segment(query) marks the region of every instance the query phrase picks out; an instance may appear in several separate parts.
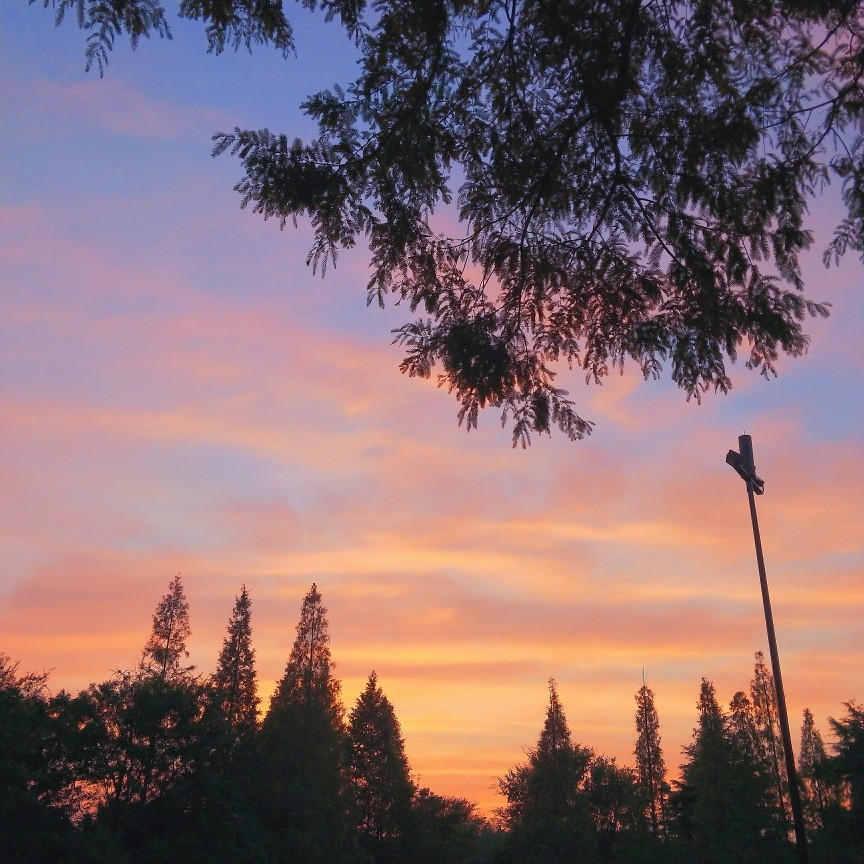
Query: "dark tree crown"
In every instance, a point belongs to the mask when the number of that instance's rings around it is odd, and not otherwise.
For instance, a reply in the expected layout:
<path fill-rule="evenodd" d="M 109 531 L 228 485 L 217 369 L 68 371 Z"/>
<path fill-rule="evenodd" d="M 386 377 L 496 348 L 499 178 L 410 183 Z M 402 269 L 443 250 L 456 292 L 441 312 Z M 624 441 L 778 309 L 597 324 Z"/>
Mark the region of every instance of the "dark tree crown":
<path fill-rule="evenodd" d="M 556 426 L 573 440 L 592 429 L 554 381 L 562 363 L 597 382 L 632 360 L 647 379 L 667 372 L 691 399 L 732 386 L 727 366 L 743 351 L 748 367 L 773 377 L 780 355 L 801 356 L 809 345 L 803 322 L 829 310 L 806 297 L 798 260 L 812 240 L 804 221 L 808 203 L 832 178 L 839 181 L 847 212 L 825 254 L 827 262 L 852 249 L 864 254 L 864 10 L 855 0 L 677 0 L 668 4 L 630 0 L 483 0 L 376 1 L 368 11 L 363 0 L 304 0 L 304 5 L 339 19 L 360 55 L 357 80 L 311 95 L 302 107 L 319 123 L 319 135 L 308 143 L 262 129 L 215 134 L 214 154 L 229 152 L 240 158 L 246 176 L 236 185 L 244 206 L 284 224 L 308 215 L 315 234 L 308 262 L 322 271 L 362 238 L 371 251 L 370 303 L 401 302 L 420 316 L 395 330 L 395 342 L 406 350 L 400 369 L 410 376 L 437 378 L 460 401 L 459 422 L 475 428 L 481 408 L 497 407 L 512 427 L 514 446 Z M 183 0 L 179 15 L 204 21 L 210 51 L 269 42 L 287 54 L 293 49 L 290 25 L 276 0 Z M 102 69 L 115 37 L 125 30 L 134 46 L 142 35 L 171 36 L 163 8 L 153 0 L 42 0 L 60 19 L 71 9 L 88 32 L 87 62 Z M 459 221 L 455 233 L 441 231 L 435 217 L 451 204 Z"/>

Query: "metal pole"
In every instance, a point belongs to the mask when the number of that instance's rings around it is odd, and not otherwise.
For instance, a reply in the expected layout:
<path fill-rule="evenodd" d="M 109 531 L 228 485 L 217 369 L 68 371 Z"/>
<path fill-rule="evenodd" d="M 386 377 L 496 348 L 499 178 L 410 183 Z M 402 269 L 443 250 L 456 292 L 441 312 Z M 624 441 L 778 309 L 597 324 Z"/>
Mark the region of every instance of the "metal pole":
<path fill-rule="evenodd" d="M 796 769 L 794 759 L 786 704 L 768 587 L 754 497 L 753 479 L 746 481 L 763 602 L 772 668 L 777 698 L 779 718 L 788 778 L 790 799 L 799 864 L 810 864 Z"/>

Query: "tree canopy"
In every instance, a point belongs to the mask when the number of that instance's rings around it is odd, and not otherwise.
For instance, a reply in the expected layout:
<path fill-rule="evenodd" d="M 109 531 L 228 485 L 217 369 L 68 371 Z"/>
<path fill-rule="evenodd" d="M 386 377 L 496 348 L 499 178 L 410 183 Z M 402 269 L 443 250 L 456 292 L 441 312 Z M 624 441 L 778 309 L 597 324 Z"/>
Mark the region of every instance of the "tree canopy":
<path fill-rule="evenodd" d="M 499 408 L 516 445 L 556 426 L 574 440 L 592 431 L 554 379 L 563 362 L 596 382 L 632 360 L 647 378 L 668 372 L 689 398 L 732 386 L 727 366 L 743 352 L 747 366 L 771 377 L 781 354 L 799 355 L 807 351 L 806 318 L 827 315 L 827 306 L 806 297 L 798 257 L 813 241 L 804 221 L 808 203 L 831 180 L 839 181 L 847 212 L 825 254 L 826 261 L 864 247 L 864 13 L 858 0 L 434 0 L 422 3 L 392 0 L 303 0 L 303 5 L 340 21 L 360 56 L 357 78 L 311 95 L 301 107 L 319 123 L 319 135 L 307 142 L 265 129 L 216 133 L 214 152 L 239 156 L 245 174 L 236 186 L 244 206 L 283 224 L 308 216 L 315 234 L 308 262 L 323 272 L 343 249 L 365 241 L 371 253 L 369 303 L 402 302 L 418 316 L 393 332 L 406 353 L 400 368 L 410 376 L 437 378 L 460 402 L 459 421 L 472 428 L 484 406 Z M 288 56 L 293 49 L 292 29 L 279 0 L 181 0 L 178 15 L 204 22 L 210 52 L 269 43 Z M 171 36 L 164 7 L 155 0 L 42 0 L 59 22 L 71 11 L 88 34 L 85 59 L 102 73 L 116 37 Z M 457 218 L 440 219 L 448 204 Z"/>

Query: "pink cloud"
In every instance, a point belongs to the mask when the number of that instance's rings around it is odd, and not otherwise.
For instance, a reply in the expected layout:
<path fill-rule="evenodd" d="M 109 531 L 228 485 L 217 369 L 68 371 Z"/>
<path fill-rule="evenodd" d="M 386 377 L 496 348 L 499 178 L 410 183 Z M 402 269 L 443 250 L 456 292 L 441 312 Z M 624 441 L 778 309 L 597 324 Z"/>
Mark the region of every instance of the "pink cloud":
<path fill-rule="evenodd" d="M 132 84 L 113 75 L 100 79 L 94 78 L 70 84 L 47 80 L 29 82 L 28 122 L 41 127 L 72 127 L 78 134 L 83 128 L 89 131 L 96 127 L 117 134 L 136 138 L 169 140 L 183 138 L 191 133 L 208 134 L 217 128 L 227 128 L 233 125 L 229 116 L 222 110 L 182 105 L 166 100 L 155 100 L 147 96 Z"/>

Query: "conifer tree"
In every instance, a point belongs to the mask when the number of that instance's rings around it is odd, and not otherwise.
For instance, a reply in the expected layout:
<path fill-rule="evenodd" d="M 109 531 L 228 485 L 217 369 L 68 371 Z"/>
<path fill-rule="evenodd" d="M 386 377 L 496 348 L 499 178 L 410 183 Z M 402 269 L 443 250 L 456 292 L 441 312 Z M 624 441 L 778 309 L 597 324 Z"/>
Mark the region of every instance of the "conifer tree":
<path fill-rule="evenodd" d="M 251 600 L 244 584 L 239 595 L 235 599 L 235 604 L 227 626 L 227 631 L 218 660 L 217 669 L 210 682 L 211 697 L 230 734 L 238 739 L 247 738 L 257 729 L 259 699 L 254 661 L 255 652 L 251 642 Z"/>
<path fill-rule="evenodd" d="M 314 582 L 303 601 L 294 644 L 283 676 L 278 682 L 261 729 L 261 805 L 268 810 L 271 835 L 280 858 L 293 864 L 308 864 L 350 860 L 352 842 L 343 772 L 346 744 L 343 707 L 339 699 L 341 686 L 334 674 L 335 665 L 330 656 L 328 623 L 321 596 Z"/>
<path fill-rule="evenodd" d="M 666 769 L 661 747 L 661 740 L 659 730 L 659 719 L 656 711 L 653 691 L 644 683 L 636 695 L 637 708 L 635 718 L 637 737 L 635 752 L 637 773 L 640 788 L 648 803 L 648 813 L 653 833 L 657 834 L 662 831 L 665 821 L 665 783 Z"/>
<path fill-rule="evenodd" d="M 399 845 L 409 819 L 413 788 L 399 722 L 391 704 L 378 684 L 377 674 L 373 671 L 370 675 L 366 687 L 349 714 L 348 737 L 349 744 L 348 775 L 358 810 L 359 829 L 365 845 L 371 852 L 375 862 L 397 861 L 399 857 Z"/>
<path fill-rule="evenodd" d="M 728 725 L 730 736 L 742 752 L 748 756 L 754 764 L 759 764 L 763 761 L 764 753 L 762 737 L 757 726 L 752 702 L 744 691 L 737 691 L 730 703 L 730 710 Z"/>
<path fill-rule="evenodd" d="M 188 604 L 179 572 L 169 584 L 169 590 L 158 604 L 154 613 L 152 632 L 143 650 L 137 676 L 132 679 L 131 702 L 128 718 L 131 722 L 133 739 L 140 737 L 144 744 L 141 760 L 141 778 L 140 801 L 147 801 L 162 794 L 191 770 L 198 730 L 200 689 L 191 676 L 195 666 L 181 666 L 182 660 L 188 658 L 187 641 L 191 633 Z"/>
<path fill-rule="evenodd" d="M 287 702 L 296 701 L 310 703 L 322 700 L 329 705 L 340 721 L 343 713 L 338 701 L 341 685 L 332 673 L 335 667 L 330 655 L 328 622 L 320 593 L 314 582 L 302 603 L 300 618 L 296 628 L 296 638 L 282 678 L 278 683 L 271 705 L 271 709 Z"/>
<path fill-rule="evenodd" d="M 848 819 L 851 841 L 857 845 L 858 853 L 864 856 L 864 706 L 854 701 L 844 703 L 847 710 L 846 716 L 839 719 L 829 716 L 829 721 L 835 740 L 832 746 L 834 753 L 831 759 L 831 764 L 844 785 L 844 798 L 848 808 Z"/>
<path fill-rule="evenodd" d="M 259 702 L 251 636 L 251 600 L 244 584 L 235 601 L 214 673 L 208 680 L 202 694 L 203 712 L 200 725 L 200 755 L 194 772 L 164 796 L 146 821 L 145 860 L 174 861 L 249 861 L 262 857 L 258 842 L 258 812 L 252 792 L 257 765 L 254 760 Z M 164 849 L 171 849 L 174 857 L 165 857 Z M 166 813 L 173 813 L 172 819 L 165 819 Z"/>
<path fill-rule="evenodd" d="M 512 768 L 498 783 L 500 793 L 507 799 L 507 805 L 498 812 L 510 829 L 511 852 L 515 856 L 530 854 L 535 861 L 551 861 L 586 855 L 593 849 L 595 838 L 584 788 L 593 753 L 573 742 L 554 679 L 549 680 L 549 700 L 544 725 L 535 748 L 528 752 L 528 762 Z"/>
<path fill-rule="evenodd" d="M 570 730 L 557 691 L 555 679 L 549 679 L 549 702 L 543 728 L 538 741 L 537 754 L 552 759 L 556 759 L 563 753 L 567 752 L 572 746 Z"/>
<path fill-rule="evenodd" d="M 775 796 L 778 816 L 791 826 L 791 811 L 788 796 L 788 780 L 785 764 L 785 755 L 779 725 L 779 716 L 776 691 L 773 676 L 766 665 L 763 652 L 758 651 L 755 655 L 754 675 L 750 685 L 750 692 L 755 722 L 761 746 L 761 755 L 771 778 Z"/>
<path fill-rule="evenodd" d="M 837 786 L 831 782 L 831 768 L 822 737 L 815 724 L 812 712 L 804 708 L 798 766 L 802 787 L 802 798 L 806 820 L 810 828 L 824 828 L 827 811 L 838 803 L 839 796 Z"/>
<path fill-rule="evenodd" d="M 165 680 L 172 680 L 187 677 L 194 667 L 181 667 L 181 660 L 190 656 L 185 644 L 191 633 L 189 618 L 189 609 L 179 572 L 171 582 L 167 593 L 158 604 L 153 617 L 153 626 L 151 634 L 144 648 L 139 667 L 140 673 L 145 677 L 155 676 Z"/>
<path fill-rule="evenodd" d="M 718 703 L 714 685 L 703 677 L 698 704 L 699 718 L 694 733 L 693 743 L 684 749 L 689 761 L 682 767 L 682 776 L 671 804 L 676 816 L 675 823 L 676 832 L 690 845 L 694 857 L 700 864 L 757 863 L 765 860 L 775 851 L 776 837 L 771 831 L 772 825 L 766 797 L 767 793 L 766 778 L 736 744 L 728 729 L 727 720 Z"/>

